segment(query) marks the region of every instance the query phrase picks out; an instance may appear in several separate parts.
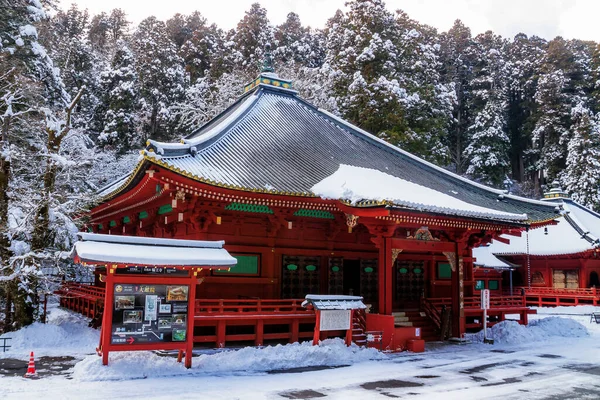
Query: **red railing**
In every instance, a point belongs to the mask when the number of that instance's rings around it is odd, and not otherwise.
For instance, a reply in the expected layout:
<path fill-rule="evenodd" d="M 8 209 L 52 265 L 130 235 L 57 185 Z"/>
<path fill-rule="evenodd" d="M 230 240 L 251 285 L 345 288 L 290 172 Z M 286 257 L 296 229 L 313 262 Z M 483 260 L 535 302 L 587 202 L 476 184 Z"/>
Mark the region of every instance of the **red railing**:
<path fill-rule="evenodd" d="M 197 299 L 195 303 L 195 316 L 202 316 L 231 315 L 274 314 L 314 314 L 313 310 L 308 310 L 301 305 L 304 300 L 298 299 Z"/>
<path fill-rule="evenodd" d="M 524 291 L 524 301 L 527 306 L 563 306 L 586 305 L 600 305 L 600 295 L 596 288 L 554 288 L 544 287 L 520 288 L 514 289 L 519 292 Z"/>
<path fill-rule="evenodd" d="M 528 324 L 528 314 L 534 314 L 537 312 L 528 308 L 524 303 L 524 298 L 521 296 L 494 296 L 490 298 L 490 309 L 487 310 L 488 320 L 488 327 L 496 323 L 505 320 L 507 315 L 519 315 L 519 323 L 524 324 Z M 464 300 L 464 313 L 466 320 L 466 325 L 467 329 L 477 330 L 483 328 L 483 311 L 481 308 L 481 302 L 479 297 L 466 297 Z M 441 326 L 441 310 L 444 305 L 449 308 L 452 304 L 451 298 L 429 298 L 422 301 L 422 309 L 439 329 Z"/>

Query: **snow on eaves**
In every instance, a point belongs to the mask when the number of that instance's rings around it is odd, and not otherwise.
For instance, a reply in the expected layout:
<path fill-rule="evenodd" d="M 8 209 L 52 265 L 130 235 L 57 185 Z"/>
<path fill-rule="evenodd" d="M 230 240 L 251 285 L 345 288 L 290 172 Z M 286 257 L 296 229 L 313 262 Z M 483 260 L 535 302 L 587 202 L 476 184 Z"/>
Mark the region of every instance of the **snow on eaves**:
<path fill-rule="evenodd" d="M 378 137 L 358 127 L 319 107 L 318 111 L 335 121 L 341 129 L 345 129 L 349 128 L 356 131 L 369 138 L 391 149 L 417 161 L 422 164 L 440 172 L 469 184 L 497 195 L 501 195 L 507 198 L 529 203 L 548 206 L 549 204 L 546 202 L 539 200 L 530 199 L 505 193 L 505 191 L 488 187 L 451 172 L 410 153 L 398 147 L 393 145 Z"/>
<path fill-rule="evenodd" d="M 510 240 L 510 244 L 494 241 L 486 249 L 494 255 L 523 255 L 528 254 L 527 243 L 527 236 L 529 236 L 529 254 L 533 256 L 541 256 L 564 255 L 581 253 L 590 250 L 595 247 L 586 239 L 564 218 L 559 218 L 556 225 L 548 225 L 543 228 L 533 229 L 528 232 L 523 232 L 522 236 L 518 237 L 503 235 L 502 237 Z"/>
<path fill-rule="evenodd" d="M 340 165 L 338 170 L 315 185 L 311 189 L 313 193 L 324 199 L 345 200 L 355 205 L 363 201 L 373 200 L 378 201 L 390 201 L 396 206 L 409 208 L 426 212 L 434 212 L 453 215 L 512 221 L 527 221 L 527 215 L 508 213 L 474 205 L 437 191 L 373 169 L 344 165 Z"/>

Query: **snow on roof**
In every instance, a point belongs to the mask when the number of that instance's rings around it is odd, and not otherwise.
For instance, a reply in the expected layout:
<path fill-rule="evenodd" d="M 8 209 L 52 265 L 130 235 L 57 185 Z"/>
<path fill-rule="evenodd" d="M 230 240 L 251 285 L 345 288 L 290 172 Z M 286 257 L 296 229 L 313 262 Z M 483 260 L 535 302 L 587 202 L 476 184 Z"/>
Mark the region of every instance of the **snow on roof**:
<path fill-rule="evenodd" d="M 76 242 L 71 255 L 85 262 L 98 264 L 113 263 L 136 265 L 153 265 L 219 267 L 227 268 L 236 265 L 237 261 L 223 247 L 224 241 L 213 242 L 170 239 L 164 239 L 85 233 L 79 233 L 80 241 Z"/>
<path fill-rule="evenodd" d="M 501 236 L 510 240 L 510 244 L 495 241 L 487 248 L 492 254 L 499 255 L 510 255 L 527 254 L 527 235 L 529 235 L 529 254 L 537 256 L 562 255 L 578 253 L 593 249 L 593 245 L 587 240 L 564 218 L 560 218 L 557 225 L 549 225 L 545 227 L 531 230 L 528 233 L 524 232 L 521 237 L 516 237 L 505 235 Z"/>
<path fill-rule="evenodd" d="M 368 307 L 363 303 L 363 297 L 357 296 L 333 295 L 315 295 L 309 294 L 305 296 L 305 300 L 302 304 L 303 307 L 307 307 L 311 303 L 316 310 L 342 310 L 365 309 Z"/>
<path fill-rule="evenodd" d="M 482 267 L 498 269 L 510 269 L 512 266 L 505 262 L 499 259 L 493 254 L 490 251 L 489 246 L 482 246 L 477 248 L 473 248 L 472 253 L 476 260 L 474 263 L 474 265 Z"/>
<path fill-rule="evenodd" d="M 564 211 L 568 213 L 569 218 L 580 228 L 583 233 L 587 233 L 587 235 L 592 241 L 600 239 L 600 214 L 593 211 L 573 201 L 565 201 L 563 204 Z"/>
<path fill-rule="evenodd" d="M 313 186 L 311 190 L 317 195 L 326 199 L 347 200 L 355 204 L 363 200 L 391 201 L 395 205 L 424 211 L 473 217 L 500 219 L 514 221 L 527 221 L 527 214 L 515 214 L 495 210 L 471 204 L 446 194 L 373 169 L 359 167 L 341 164 L 337 171 Z"/>

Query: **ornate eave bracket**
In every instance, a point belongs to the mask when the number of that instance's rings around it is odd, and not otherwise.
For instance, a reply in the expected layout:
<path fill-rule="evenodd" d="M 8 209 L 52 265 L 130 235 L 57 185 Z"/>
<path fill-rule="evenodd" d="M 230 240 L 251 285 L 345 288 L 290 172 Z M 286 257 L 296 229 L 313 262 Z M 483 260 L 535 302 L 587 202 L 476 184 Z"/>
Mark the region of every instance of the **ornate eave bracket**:
<path fill-rule="evenodd" d="M 352 233 L 352 229 L 357 225 L 359 217 L 355 215 L 351 214 L 345 214 L 346 218 L 346 223 L 348 227 L 348 232 L 351 233 Z"/>
<path fill-rule="evenodd" d="M 394 265 L 396 261 L 398 256 L 403 250 L 404 249 L 400 249 L 394 248 L 392 250 L 392 265 Z"/>

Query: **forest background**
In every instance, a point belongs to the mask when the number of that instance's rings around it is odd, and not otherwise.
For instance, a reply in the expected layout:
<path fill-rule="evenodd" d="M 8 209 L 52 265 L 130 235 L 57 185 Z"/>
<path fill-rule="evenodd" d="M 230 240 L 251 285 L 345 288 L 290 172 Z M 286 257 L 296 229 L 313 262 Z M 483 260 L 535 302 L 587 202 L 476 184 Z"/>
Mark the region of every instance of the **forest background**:
<path fill-rule="evenodd" d="M 391 12 L 381 0 L 352 0 L 318 29 L 306 27 L 294 12 L 280 25 L 271 25 L 266 9 L 254 3 L 234 29 L 224 30 L 206 20 L 200 10 L 188 15 L 176 14 L 165 22 L 150 16 L 134 26 L 122 9 L 93 15 L 75 5 L 61 10 L 53 0 L 0 0 L 0 322 L 0 329 L 13 330 L 40 317 L 39 300 L 62 278 L 81 274 L 67 256 L 77 231 L 85 225 L 85 212 L 95 204 L 98 189 L 131 170 L 147 138 L 174 142 L 221 112 L 241 94 L 243 86 L 257 76 L 267 43 L 271 44 L 277 74 L 292 81 L 303 98 L 416 155 L 470 179 L 526 197 L 538 198 L 556 181 L 574 200 L 600 211 L 600 46 L 597 42 L 557 37 L 550 41 L 523 33 L 507 39 L 490 31 L 475 36 L 459 19 L 446 33 L 418 22 L 400 10 Z"/>

